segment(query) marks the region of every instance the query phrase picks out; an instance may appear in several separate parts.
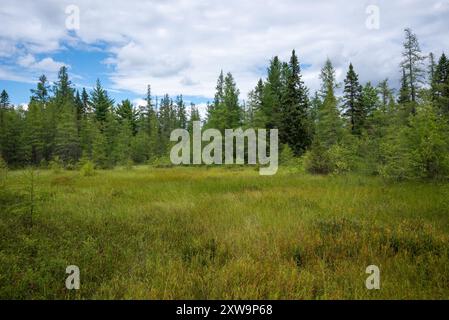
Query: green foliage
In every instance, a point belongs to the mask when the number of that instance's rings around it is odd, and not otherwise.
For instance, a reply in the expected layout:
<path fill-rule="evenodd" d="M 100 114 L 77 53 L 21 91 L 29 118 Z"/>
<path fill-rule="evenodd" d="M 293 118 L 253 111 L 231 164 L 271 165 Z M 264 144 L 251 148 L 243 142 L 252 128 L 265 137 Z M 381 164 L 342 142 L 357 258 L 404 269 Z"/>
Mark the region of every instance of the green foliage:
<path fill-rule="evenodd" d="M 304 167 L 307 172 L 315 174 L 343 174 L 352 171 L 356 166 L 356 161 L 353 152 L 345 146 L 341 144 L 335 144 L 328 148 L 324 148 L 320 143 L 315 143 L 309 152 L 306 153 L 304 157 Z"/>
<path fill-rule="evenodd" d="M 80 170 L 80 174 L 83 176 L 88 177 L 94 176 L 95 174 L 95 166 L 93 162 L 89 160 L 87 160 L 82 166 Z"/>
<path fill-rule="evenodd" d="M 0 188 L 3 188 L 5 185 L 8 172 L 8 168 L 6 163 L 3 159 L 0 153 Z"/>
<path fill-rule="evenodd" d="M 8 178 L 8 186 L 17 193 L 0 201 L 0 271 L 1 277 L 0 298 L 7 299 L 269 299 L 443 299 L 449 296 L 449 287 L 440 284 L 448 282 L 447 264 L 449 257 L 447 246 L 449 235 L 447 209 L 448 189 L 446 184 L 410 182 L 387 184 L 377 178 L 347 175 L 343 177 L 318 177 L 294 174 L 281 170 L 269 180 L 250 168 L 241 168 L 237 171 L 220 168 L 179 168 L 126 171 L 108 170 L 89 178 L 78 179 L 79 173 L 71 172 L 56 177 L 49 172 L 41 172 L 35 199 L 35 211 L 33 227 L 23 224 L 14 210 L 18 202 L 25 203 L 29 215 L 30 191 L 29 178 L 18 172 L 14 179 Z M 382 290 L 366 290 L 364 269 L 372 260 L 382 266 L 382 276 L 391 280 L 382 282 Z M 65 268 L 72 263 L 82 267 L 81 290 L 68 291 L 64 288 Z"/>
<path fill-rule="evenodd" d="M 424 106 L 419 109 L 417 114 L 410 117 L 410 125 L 401 127 L 391 131 L 382 144 L 382 153 L 384 161 L 380 171 L 382 176 L 394 179 L 408 179 L 425 178 L 436 179 L 447 178 L 449 174 L 449 142 L 447 139 L 447 133 L 449 129 L 447 123 L 439 117 L 433 106 Z"/>
<path fill-rule="evenodd" d="M 114 102 L 109 96 L 107 92 L 101 85 L 100 81 L 98 79 L 95 87 L 91 94 L 90 101 L 97 121 L 102 122 L 106 121 L 107 115 L 111 110 Z"/>
<path fill-rule="evenodd" d="M 151 161 L 151 166 L 157 168 L 170 168 L 174 166 L 171 161 L 169 157 L 170 156 L 161 156 L 156 158 Z"/>
<path fill-rule="evenodd" d="M 283 145 L 279 156 L 279 163 L 284 166 L 290 166 L 295 164 L 295 160 L 296 160 L 295 156 L 292 150 L 289 146 L 290 145 Z"/>
<path fill-rule="evenodd" d="M 284 71 L 286 75 L 285 82 L 282 92 L 280 113 L 280 143 L 288 144 L 296 156 L 302 155 L 309 146 L 311 142 L 311 124 L 308 111 L 309 107 L 309 103 L 307 95 L 307 90 L 302 80 L 299 62 L 294 49 L 289 62 Z"/>
<path fill-rule="evenodd" d="M 62 160 L 57 156 L 56 156 L 50 161 L 49 166 L 50 170 L 52 170 L 54 174 L 56 174 L 60 173 L 63 168 L 64 168 L 64 164 Z"/>
<path fill-rule="evenodd" d="M 344 100 L 345 116 L 349 119 L 351 131 L 354 134 L 361 134 L 364 124 L 366 114 L 362 100 L 362 88 L 359 83 L 358 76 L 355 72 L 351 62 L 346 76 L 344 90 Z"/>

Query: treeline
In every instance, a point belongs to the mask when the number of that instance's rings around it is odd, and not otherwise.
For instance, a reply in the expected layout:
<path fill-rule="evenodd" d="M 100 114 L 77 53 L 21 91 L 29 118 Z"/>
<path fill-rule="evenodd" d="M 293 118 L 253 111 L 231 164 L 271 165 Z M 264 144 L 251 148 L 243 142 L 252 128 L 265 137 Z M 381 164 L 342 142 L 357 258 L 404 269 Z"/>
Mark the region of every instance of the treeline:
<path fill-rule="evenodd" d="M 208 103 L 206 117 L 203 121 L 203 128 L 278 128 L 281 148 L 281 160 L 300 158 L 308 172 L 325 174 L 356 171 L 396 178 L 440 178 L 449 176 L 449 62 L 444 53 L 437 58 L 431 53 L 426 56 L 422 53 L 416 36 L 410 29 L 406 29 L 401 67 L 401 86 L 398 92 L 389 87 L 388 78 L 377 84 L 367 83 L 361 84 L 354 66 L 350 64 L 343 84 L 337 83 L 333 64 L 328 58 L 321 71 L 321 90 L 311 94 L 302 79 L 300 62 L 294 50 L 288 62 L 283 62 L 277 57 L 271 58 L 266 79 L 261 79 L 250 93 L 246 102 L 241 102 L 239 90 L 231 73 L 220 73 L 213 102 Z M 159 101 L 152 97 L 149 85 L 145 106 L 134 108 L 128 99 L 116 105 L 98 80 L 95 88 L 88 94 L 84 88 L 80 93 L 74 89 L 68 77 L 66 68 L 62 67 L 52 89 L 43 75 L 33 92 L 27 110 L 11 107 L 6 91 L 1 92 L 0 108 L 0 153 L 9 166 L 44 165 L 56 160 L 67 168 L 87 159 L 93 161 L 97 167 L 107 168 L 126 163 L 147 163 L 167 156 L 170 148 L 169 135 L 174 128 L 192 129 L 192 121 L 200 120 L 198 109 L 192 104 L 188 109 L 181 95 L 173 99 L 166 95 Z"/>
<path fill-rule="evenodd" d="M 195 106 L 191 105 L 189 118 L 182 95 L 174 101 L 167 95 L 155 104 L 149 86 L 145 105 L 136 109 L 128 99 L 116 105 L 98 80 L 94 89 L 89 93 L 84 89 L 80 92 L 74 89 L 68 76 L 66 66 L 59 70 L 58 80 L 51 88 L 44 74 L 40 78 L 36 88 L 32 90 L 32 95 L 27 110 L 10 105 L 7 93 L 3 91 L 1 95 L 1 117 L 0 148 L 2 156 L 9 166 L 40 165 L 45 166 L 54 160 L 65 167 L 74 167 L 79 161 L 92 160 L 98 168 L 108 168 L 131 161 L 135 163 L 142 163 L 168 153 L 169 133 L 176 128 L 188 128 L 190 121 L 199 120 L 199 112 Z"/>

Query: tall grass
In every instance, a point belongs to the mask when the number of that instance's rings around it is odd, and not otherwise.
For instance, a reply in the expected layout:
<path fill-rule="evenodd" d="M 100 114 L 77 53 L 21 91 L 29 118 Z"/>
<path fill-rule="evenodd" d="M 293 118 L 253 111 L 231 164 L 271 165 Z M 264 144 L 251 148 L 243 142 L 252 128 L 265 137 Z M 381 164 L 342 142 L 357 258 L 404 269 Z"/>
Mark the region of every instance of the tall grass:
<path fill-rule="evenodd" d="M 15 171 L 8 173 L 7 187 L 16 197 L 2 203 L 0 221 L 0 298 L 67 299 L 117 298 L 158 299 L 331 299 L 358 299 L 449 298 L 449 188 L 448 184 L 414 183 L 389 184 L 379 179 L 355 176 L 327 177 L 313 176 L 281 170 L 276 176 L 261 177 L 255 169 L 189 168 L 151 169 L 145 167 L 137 167 L 133 170 L 97 171 L 95 176 L 84 176 L 77 172 L 39 171 L 39 181 L 34 190 L 36 205 L 31 233 L 21 219 L 15 205 L 27 197 L 23 172 Z M 81 270 L 81 290 L 71 292 L 65 288 L 65 267 L 76 264 Z M 366 267 L 372 264 L 379 266 L 381 273 L 381 290 L 366 290 Z"/>

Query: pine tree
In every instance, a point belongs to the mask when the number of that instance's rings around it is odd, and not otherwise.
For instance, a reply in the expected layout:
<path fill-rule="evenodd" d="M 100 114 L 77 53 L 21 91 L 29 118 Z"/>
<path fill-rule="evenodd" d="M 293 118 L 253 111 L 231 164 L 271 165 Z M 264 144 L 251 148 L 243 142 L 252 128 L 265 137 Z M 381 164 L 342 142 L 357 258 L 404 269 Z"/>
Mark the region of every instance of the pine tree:
<path fill-rule="evenodd" d="M 405 75 L 409 89 L 410 96 L 409 100 L 415 104 L 417 100 L 417 93 L 421 83 L 423 82 L 424 72 L 422 64 L 423 64 L 424 56 L 422 55 L 418 40 L 415 34 L 411 31 L 412 30 L 408 28 L 404 30 L 405 32 L 405 40 L 403 44 L 404 50 L 402 54 L 403 58 L 401 65 L 405 74 Z M 412 113 L 415 113 L 415 107 L 412 108 Z"/>
<path fill-rule="evenodd" d="M 83 105 L 83 109 L 86 115 L 87 114 L 92 112 L 92 111 L 90 107 L 90 100 L 89 95 L 84 87 L 82 90 L 81 96 L 81 100 Z"/>
<path fill-rule="evenodd" d="M 449 61 L 444 53 L 443 53 L 439 60 L 437 65 L 435 69 L 434 83 L 433 87 L 434 93 L 433 101 L 439 110 L 441 114 L 446 114 L 444 115 L 449 116 Z"/>
<path fill-rule="evenodd" d="M 218 128 L 223 121 L 224 103 L 224 77 L 223 70 L 221 70 L 217 82 L 215 95 L 213 104 L 208 104 L 206 119 L 205 128 Z"/>
<path fill-rule="evenodd" d="M 281 102 L 283 87 L 283 83 L 282 79 L 283 73 L 283 64 L 276 55 L 271 61 L 267 71 L 268 73 L 267 79 L 265 84 L 263 84 L 263 88 L 259 86 L 258 90 L 262 89 L 262 93 L 261 97 L 262 101 L 262 110 L 257 117 L 261 121 L 265 121 L 265 123 L 259 123 L 259 126 L 267 129 L 278 128 L 280 127 L 281 119 Z"/>
<path fill-rule="evenodd" d="M 94 89 L 91 93 L 90 99 L 94 114 L 95 114 L 97 121 L 102 122 L 102 123 L 106 121 L 107 115 L 111 110 L 114 104 L 114 102 L 108 95 L 107 91 L 102 87 L 99 79 L 97 79 L 96 85 Z"/>
<path fill-rule="evenodd" d="M 177 97 L 176 102 L 176 118 L 177 122 L 176 126 L 177 128 L 186 129 L 187 127 L 187 117 L 185 103 L 184 103 L 182 95 L 181 95 Z"/>
<path fill-rule="evenodd" d="M 74 90 L 71 82 L 68 75 L 66 66 L 62 66 L 59 71 L 58 76 L 58 80 L 55 84 L 54 90 L 55 94 L 54 98 L 57 106 L 61 108 L 67 103 L 74 103 Z"/>
<path fill-rule="evenodd" d="M 308 99 L 307 90 L 302 80 L 300 65 L 294 49 L 288 66 L 288 71 L 285 86 L 282 93 L 282 97 L 280 137 L 281 143 L 288 144 L 294 153 L 297 156 L 303 153 L 310 144 L 311 140 L 310 129 L 311 124 L 308 115 L 308 110 L 309 106 Z"/>
<path fill-rule="evenodd" d="M 255 88 L 248 93 L 248 109 L 251 113 L 251 126 L 261 128 L 266 128 L 266 125 L 270 116 L 265 111 L 263 107 L 263 101 L 264 85 L 262 79 L 259 79 L 257 84 Z"/>
<path fill-rule="evenodd" d="M 337 100 L 334 93 L 334 89 L 331 82 L 328 82 L 329 87 L 327 88 L 325 97 L 321 107 L 318 113 L 318 119 L 316 127 L 315 138 L 314 142 L 318 142 L 321 146 L 327 149 L 341 140 L 343 131 L 342 130 L 342 123 L 341 118 L 339 112 L 337 108 Z"/>
<path fill-rule="evenodd" d="M 169 138 L 172 130 L 175 129 L 175 122 L 174 113 L 173 102 L 170 98 L 168 94 L 165 94 L 161 102 L 159 113 L 159 127 L 160 149 L 160 154 L 164 154 L 168 151 L 169 143 Z"/>
<path fill-rule="evenodd" d="M 319 77 L 322 83 L 321 82 L 321 86 L 320 95 L 323 100 L 330 94 L 329 92 L 331 88 L 332 90 L 332 95 L 338 87 L 338 85 L 336 81 L 336 75 L 335 70 L 329 58 L 327 58 L 325 63 L 322 69 Z"/>
<path fill-rule="evenodd" d="M 376 88 L 372 86 L 371 82 L 367 82 L 362 88 L 361 99 L 361 126 L 360 130 L 367 129 L 372 126 L 373 122 L 373 116 L 378 109 L 381 104 L 379 99 L 378 92 Z"/>
<path fill-rule="evenodd" d="M 2 91 L 0 94 L 0 130 L 4 127 L 5 117 L 6 112 L 9 107 L 10 103 L 9 100 L 9 96 L 6 90 L 2 90 Z"/>
<path fill-rule="evenodd" d="M 214 107 L 216 108 L 221 104 L 224 102 L 224 77 L 223 70 L 221 70 L 220 74 L 217 81 L 215 97 L 214 98 Z"/>
<path fill-rule="evenodd" d="M 199 111 L 195 104 L 191 103 L 190 110 L 190 115 L 187 127 L 187 129 L 191 136 L 193 133 L 193 122 L 197 121 L 201 121 L 201 119 Z"/>
<path fill-rule="evenodd" d="M 239 104 L 239 91 L 237 87 L 233 77 L 231 73 L 227 73 L 224 82 L 224 101 L 223 99 L 224 107 L 224 121 L 219 128 L 221 129 L 236 128 L 240 127 L 242 124 L 242 112 L 241 108 Z"/>
<path fill-rule="evenodd" d="M 123 122 L 128 122 L 128 123 L 131 127 L 133 135 L 137 132 L 137 127 L 138 115 L 129 99 L 126 99 L 121 102 L 117 107 L 115 111 L 116 115 L 118 116 L 118 120 L 122 123 Z"/>
<path fill-rule="evenodd" d="M 362 103 L 362 88 L 358 80 L 358 76 L 355 72 L 352 63 L 350 63 L 346 78 L 344 81 L 345 84 L 344 89 L 344 105 L 345 111 L 344 115 L 349 119 L 350 123 L 350 127 L 352 134 L 359 135 L 361 134 L 364 123 L 365 117 L 365 110 L 363 109 L 364 105 Z"/>
<path fill-rule="evenodd" d="M 383 111 L 393 111 L 392 106 L 394 106 L 394 102 L 393 91 L 389 86 L 388 82 L 388 78 L 386 78 L 378 84 L 377 88 L 381 98 L 381 103 Z"/>
<path fill-rule="evenodd" d="M 32 94 L 31 100 L 45 104 L 48 101 L 49 97 L 49 87 L 46 76 L 42 74 L 39 78 L 39 81 L 37 85 L 37 88 L 31 90 Z"/>

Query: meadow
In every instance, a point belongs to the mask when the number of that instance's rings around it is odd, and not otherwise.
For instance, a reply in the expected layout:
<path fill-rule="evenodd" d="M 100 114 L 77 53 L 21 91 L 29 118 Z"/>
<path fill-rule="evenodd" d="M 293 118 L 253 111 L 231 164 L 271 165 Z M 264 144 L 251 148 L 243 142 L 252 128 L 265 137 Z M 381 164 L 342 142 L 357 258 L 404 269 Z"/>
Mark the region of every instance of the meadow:
<path fill-rule="evenodd" d="M 353 175 L 321 176 L 283 169 L 274 176 L 260 176 L 257 169 L 241 167 L 223 168 L 192 167 L 158 168 L 139 166 L 131 169 L 98 170 L 94 176 L 83 176 L 77 171 L 36 170 L 32 184 L 29 171 L 9 171 L 1 194 L 0 213 L 0 298 L 5 299 L 420 299 L 449 299 L 449 184 L 433 182 L 389 182 L 378 178 Z M 81 289 L 72 291 L 65 289 L 66 269 L 68 265 L 78 265 L 81 273 Z M 366 267 L 373 264 L 379 266 L 381 274 L 381 290 L 369 290 L 365 287 Z"/>

